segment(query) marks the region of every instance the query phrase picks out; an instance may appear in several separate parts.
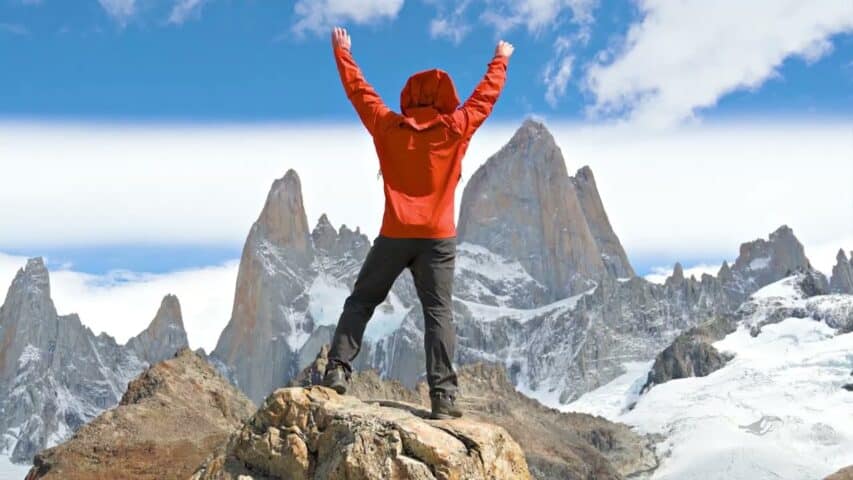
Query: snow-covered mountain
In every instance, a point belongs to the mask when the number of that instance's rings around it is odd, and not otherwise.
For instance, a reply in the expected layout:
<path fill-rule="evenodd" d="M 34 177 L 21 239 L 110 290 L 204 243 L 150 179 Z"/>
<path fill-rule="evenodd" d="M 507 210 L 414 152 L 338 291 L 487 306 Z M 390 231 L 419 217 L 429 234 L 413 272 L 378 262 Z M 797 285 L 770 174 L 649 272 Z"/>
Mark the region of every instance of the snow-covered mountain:
<path fill-rule="evenodd" d="M 742 479 L 819 479 L 853 462 L 853 395 L 842 387 L 853 382 L 853 296 L 840 294 L 813 294 L 805 275 L 795 275 L 771 284 L 754 293 L 732 316 L 732 332 L 713 344 L 714 348 L 732 357 L 725 365 L 703 377 L 683 378 L 656 385 L 641 395 L 650 364 L 634 364 L 628 373 L 568 405 L 560 406 L 561 410 L 587 412 L 635 426 L 640 432 L 662 434 L 664 439 L 657 447 L 662 463 L 650 478 L 687 480 Z"/>
<path fill-rule="evenodd" d="M 18 272 L 10 287 L 0 312 L 0 454 L 9 455 L 15 462 L 30 462 L 37 451 L 64 441 L 78 428 L 106 409 L 116 405 L 124 393 L 127 383 L 151 363 L 170 357 L 187 343 L 177 299 L 171 296 L 166 297 L 151 326 L 123 347 L 107 334 L 95 335 L 75 314 L 59 316 L 51 299 L 49 273 L 41 258 L 33 258 Z"/>
<path fill-rule="evenodd" d="M 458 335 L 457 362 L 496 361 L 504 364 L 517 388 L 535 398 L 564 404 L 624 373 L 624 362 L 649 360 L 687 328 L 735 310 L 753 291 L 797 271 L 813 271 L 802 247 L 790 228 L 783 226 L 765 239 L 744 243 L 734 265 L 723 264 L 717 276 L 685 277 L 679 264 L 663 286 L 635 276 L 617 236 L 608 219 L 591 170 L 586 166 L 570 177 L 560 150 L 544 125 L 528 119 L 504 147 L 475 172 L 463 193 L 459 225 L 459 243 L 454 291 L 454 311 Z M 257 403 L 304 368 L 328 341 L 370 244 L 368 237 L 344 226 L 337 231 L 323 214 L 312 232 L 307 225 L 299 177 L 293 170 L 274 183 L 257 222 L 253 226 L 244 247 L 231 319 L 210 358 Z M 410 274 L 403 273 L 367 327 L 366 342 L 355 367 L 372 367 L 412 388 L 424 371 L 423 318 Z"/>

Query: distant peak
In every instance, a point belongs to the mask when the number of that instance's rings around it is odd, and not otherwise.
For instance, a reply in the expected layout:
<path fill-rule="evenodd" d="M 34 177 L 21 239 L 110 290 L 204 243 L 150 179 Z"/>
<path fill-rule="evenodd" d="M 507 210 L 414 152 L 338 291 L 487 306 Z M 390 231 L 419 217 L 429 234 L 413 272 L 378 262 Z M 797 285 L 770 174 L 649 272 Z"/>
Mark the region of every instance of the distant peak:
<path fill-rule="evenodd" d="M 42 257 L 35 257 L 27 260 L 26 266 L 18 271 L 12 285 L 12 290 L 21 289 L 26 289 L 30 291 L 37 291 L 44 294 L 49 297 L 50 295 L 50 283 L 48 270 Z"/>
<path fill-rule="evenodd" d="M 178 297 L 173 294 L 166 294 L 163 299 L 153 322 L 154 323 L 159 320 L 180 325 L 182 325 L 182 316 L 180 303 Z"/>
<path fill-rule="evenodd" d="M 794 237 L 793 231 L 788 225 L 783 225 L 778 228 L 772 233 L 770 235 L 770 240 L 773 241 L 780 238 L 789 237 Z"/>
<path fill-rule="evenodd" d="M 843 249 L 844 248 L 840 248 L 837 254 L 836 260 L 841 263 L 845 263 L 849 260 L 848 259 Z M 853 252 L 850 253 L 853 254 Z"/>
<path fill-rule="evenodd" d="M 553 136 L 544 124 L 536 120 L 527 118 L 517 130 L 508 144 L 533 143 L 545 142 L 547 143 L 556 144 Z"/>

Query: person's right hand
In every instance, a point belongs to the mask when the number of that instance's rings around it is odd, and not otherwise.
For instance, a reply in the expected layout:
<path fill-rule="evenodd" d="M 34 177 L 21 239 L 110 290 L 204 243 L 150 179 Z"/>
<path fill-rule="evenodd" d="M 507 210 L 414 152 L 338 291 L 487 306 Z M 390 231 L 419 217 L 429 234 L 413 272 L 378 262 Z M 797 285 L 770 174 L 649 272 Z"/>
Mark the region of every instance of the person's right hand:
<path fill-rule="evenodd" d="M 495 51 L 495 56 L 503 56 L 508 58 L 512 55 L 514 51 L 514 46 L 510 43 L 502 40 L 498 42 Z"/>

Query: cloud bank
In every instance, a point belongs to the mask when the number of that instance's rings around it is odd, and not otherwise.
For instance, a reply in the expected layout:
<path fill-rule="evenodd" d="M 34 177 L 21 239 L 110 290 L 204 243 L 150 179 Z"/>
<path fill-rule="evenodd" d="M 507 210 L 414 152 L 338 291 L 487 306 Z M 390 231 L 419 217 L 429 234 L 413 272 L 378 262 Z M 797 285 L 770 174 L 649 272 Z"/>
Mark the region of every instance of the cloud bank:
<path fill-rule="evenodd" d="M 38 124 L 17 125 L 0 123 L 0 158 L 10 159 L 0 180 L 0 217 L 4 226 L 0 250 L 44 247 L 142 244 L 240 246 L 260 210 L 272 181 L 292 167 L 300 174 L 309 223 L 313 226 L 322 213 L 327 213 L 334 224 L 360 228 L 370 237 L 377 235 L 384 203 L 373 144 L 359 125 L 302 125 L 166 127 Z M 655 259 L 654 265 L 670 265 L 676 261 L 733 258 L 740 242 L 765 236 L 782 224 L 789 224 L 813 256 L 826 249 L 827 260 L 812 259 L 824 269 L 839 247 L 853 249 L 853 191 L 849 188 L 853 173 L 853 138 L 848 123 L 808 123 L 703 125 L 662 132 L 650 132 L 625 126 L 589 126 L 560 123 L 548 124 L 563 152 L 570 174 L 587 163 L 594 170 L 610 219 L 635 264 Z M 489 122 L 473 139 L 463 166 L 463 180 L 456 200 L 475 169 L 508 141 L 517 125 Z"/>

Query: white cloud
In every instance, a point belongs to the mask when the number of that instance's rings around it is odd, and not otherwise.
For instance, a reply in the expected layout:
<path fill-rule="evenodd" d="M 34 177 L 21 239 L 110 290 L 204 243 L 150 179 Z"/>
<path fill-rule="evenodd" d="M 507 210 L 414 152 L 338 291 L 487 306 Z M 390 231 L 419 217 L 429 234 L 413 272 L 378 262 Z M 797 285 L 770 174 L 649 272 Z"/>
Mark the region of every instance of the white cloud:
<path fill-rule="evenodd" d="M 88 326 L 97 334 L 105 332 L 115 337 L 119 343 L 123 343 L 147 327 L 155 314 L 164 295 L 171 293 L 178 295 L 191 348 L 203 347 L 208 353 L 214 348 L 219 335 L 229 320 L 237 274 L 237 260 L 226 264 L 164 274 L 138 274 L 117 272 L 105 275 L 93 275 L 50 266 L 51 294 L 59 314 L 77 313 L 84 324 Z M 14 277 L 16 271 L 25 265 L 26 258 L 0 254 L 0 288 L 4 293 Z"/>
<path fill-rule="evenodd" d="M 657 127 L 667 127 L 693 117 L 702 108 L 713 106 L 723 96 L 735 90 L 756 88 L 778 74 L 777 69 L 787 57 L 798 56 L 812 63 L 831 50 L 831 35 L 853 30 L 853 2 L 834 0 L 803 1 L 799 0 L 722 0 L 710 2 L 705 0 L 639 0 L 642 20 L 630 27 L 622 47 L 612 62 L 591 65 L 587 77 L 587 86 L 597 100 L 590 111 L 593 115 L 626 114 L 632 121 Z"/>
<path fill-rule="evenodd" d="M 471 26 L 466 22 L 465 18 L 466 11 L 471 3 L 471 0 L 466 0 L 453 3 L 454 7 L 450 12 L 445 11 L 445 7 L 439 3 L 440 12 L 437 17 L 431 20 L 429 30 L 432 38 L 445 38 L 458 45 L 471 30 Z"/>
<path fill-rule="evenodd" d="M 103 9 L 117 22 L 122 26 L 126 25 L 128 21 L 136 12 L 136 0 L 98 0 Z"/>
<path fill-rule="evenodd" d="M 555 58 L 547 64 L 543 74 L 543 79 L 546 86 L 545 98 L 547 103 L 553 108 L 556 108 L 559 98 L 565 95 L 566 90 L 573 71 L 574 56 L 570 54 L 571 42 L 570 38 L 566 36 L 559 36 L 555 42 L 554 46 L 555 52 Z"/>
<path fill-rule="evenodd" d="M 8 33 L 14 35 L 27 35 L 30 33 L 28 28 L 25 26 L 20 24 L 4 23 L 0 23 L 0 32 Z"/>
<path fill-rule="evenodd" d="M 168 22 L 174 24 L 182 24 L 188 19 L 193 16 L 197 16 L 206 0 L 176 0 L 169 16 Z"/>
<path fill-rule="evenodd" d="M 552 28 L 559 24 L 562 16 L 565 12 L 571 12 L 572 21 L 578 24 L 589 24 L 593 21 L 592 12 L 599 2 L 596 0 L 488 0 L 486 9 L 481 16 L 481 20 L 491 25 L 501 34 L 516 27 L 523 26 L 531 33 L 538 33 L 548 28 Z"/>
<path fill-rule="evenodd" d="M 684 277 L 689 278 L 692 276 L 701 281 L 702 274 L 706 274 L 716 276 L 719 270 L 721 265 L 699 264 L 687 267 L 683 267 Z M 672 275 L 674 266 L 667 267 L 659 266 L 652 268 L 650 273 L 646 274 L 644 278 L 649 281 L 654 283 L 663 284 L 668 277 Z M 733 262 L 729 261 L 730 265 Z"/>
<path fill-rule="evenodd" d="M 298 0 L 293 9 L 298 19 L 292 30 L 298 34 L 303 34 L 307 31 L 312 31 L 316 33 L 325 33 L 333 26 L 350 22 L 358 24 L 365 24 L 383 20 L 390 20 L 396 17 L 403 5 L 404 0 L 364 0 L 356 2 L 349 0 Z"/>

